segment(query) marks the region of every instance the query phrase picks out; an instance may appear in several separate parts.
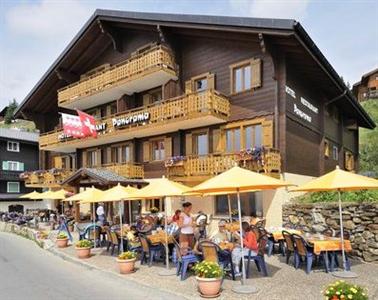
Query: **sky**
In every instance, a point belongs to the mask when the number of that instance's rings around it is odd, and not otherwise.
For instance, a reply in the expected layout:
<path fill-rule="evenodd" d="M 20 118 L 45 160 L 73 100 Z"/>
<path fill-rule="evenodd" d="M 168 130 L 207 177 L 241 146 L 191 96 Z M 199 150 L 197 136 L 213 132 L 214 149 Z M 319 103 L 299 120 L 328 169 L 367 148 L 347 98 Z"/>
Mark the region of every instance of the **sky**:
<path fill-rule="evenodd" d="M 135 11 L 237 16 L 246 17 L 277 18 L 284 18 L 295 19 L 301 23 L 314 41 L 339 74 L 348 82 L 352 84 L 360 80 L 362 74 L 378 67 L 378 0 L 351 1 L 347 0 L 221 0 L 105 0 L 33 0 L 0 0 L 0 109 L 7 104 L 14 98 L 20 103 L 97 8 Z"/>

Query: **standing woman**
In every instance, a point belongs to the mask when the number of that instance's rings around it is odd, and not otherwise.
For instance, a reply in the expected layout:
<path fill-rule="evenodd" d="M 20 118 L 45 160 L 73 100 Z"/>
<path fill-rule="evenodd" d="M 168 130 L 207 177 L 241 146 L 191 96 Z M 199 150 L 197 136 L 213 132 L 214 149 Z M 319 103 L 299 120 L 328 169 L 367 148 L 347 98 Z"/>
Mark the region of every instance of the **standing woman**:
<path fill-rule="evenodd" d="M 193 225 L 194 227 L 193 219 L 190 213 L 192 209 L 192 205 L 190 202 L 187 202 L 183 203 L 183 210 L 180 215 L 178 222 L 178 225 L 180 229 L 180 234 L 179 238 L 180 246 L 183 247 L 188 247 L 193 248 L 194 244 L 194 230 Z"/>

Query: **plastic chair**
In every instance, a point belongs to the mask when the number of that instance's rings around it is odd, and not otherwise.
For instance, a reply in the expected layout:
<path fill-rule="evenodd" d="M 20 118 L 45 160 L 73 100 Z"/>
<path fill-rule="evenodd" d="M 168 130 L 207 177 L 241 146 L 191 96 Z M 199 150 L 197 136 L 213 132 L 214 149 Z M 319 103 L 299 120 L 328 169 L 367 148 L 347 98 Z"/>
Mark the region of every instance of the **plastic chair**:
<path fill-rule="evenodd" d="M 262 272 L 265 277 L 269 276 L 268 275 L 265 259 L 264 258 L 266 246 L 268 242 L 268 237 L 267 235 L 263 235 L 259 238 L 258 243 L 258 251 L 257 255 L 253 256 L 251 254 L 251 249 L 249 252 L 248 256 L 244 257 L 248 259 L 246 269 L 247 267 L 246 273 L 246 277 L 249 278 L 250 266 L 250 261 L 253 259 L 259 272 L 263 271 Z"/>
<path fill-rule="evenodd" d="M 160 245 L 151 245 L 145 236 L 141 235 L 139 236 L 142 248 L 141 260 L 141 264 L 147 263 L 147 259 L 149 259 L 149 267 L 151 267 L 153 261 L 156 256 L 161 253 L 164 249 L 163 245 L 159 244 Z"/>
<path fill-rule="evenodd" d="M 111 247 L 111 255 L 114 255 L 115 247 L 117 247 L 117 252 L 119 255 L 120 249 L 120 243 L 117 236 L 115 232 L 110 231 Z"/>
<path fill-rule="evenodd" d="M 235 274 L 234 267 L 232 261 L 231 252 L 225 251 L 224 251 L 216 244 L 210 241 L 202 241 L 201 243 L 200 241 L 198 248 L 201 252 L 202 254 L 203 260 L 208 261 L 215 262 L 220 264 L 224 267 L 230 264 L 232 279 L 235 280 Z"/>
<path fill-rule="evenodd" d="M 294 244 L 295 244 L 296 252 L 295 250 L 294 257 L 295 267 L 297 270 L 301 262 L 301 257 L 304 257 L 306 262 L 306 273 L 308 274 L 311 272 L 312 268 L 312 264 L 314 257 L 315 256 L 313 252 L 302 237 L 296 234 L 293 234 L 292 236 Z"/>
<path fill-rule="evenodd" d="M 197 256 L 193 254 L 189 249 L 189 251 L 186 255 L 182 255 L 181 252 L 182 249 L 180 247 L 176 242 L 174 246 L 175 246 L 176 260 L 177 258 L 176 265 L 176 274 L 177 276 L 181 275 L 181 280 L 184 280 L 186 277 L 186 273 L 189 266 L 189 264 L 198 262 L 199 261 Z"/>
<path fill-rule="evenodd" d="M 286 256 L 286 263 L 289 264 L 289 262 L 291 254 L 295 255 L 294 256 L 294 267 L 295 265 L 295 256 L 296 250 L 292 235 L 292 234 L 287 231 L 283 230 L 282 233 L 283 236 L 285 241 L 285 248 L 284 252 Z"/>

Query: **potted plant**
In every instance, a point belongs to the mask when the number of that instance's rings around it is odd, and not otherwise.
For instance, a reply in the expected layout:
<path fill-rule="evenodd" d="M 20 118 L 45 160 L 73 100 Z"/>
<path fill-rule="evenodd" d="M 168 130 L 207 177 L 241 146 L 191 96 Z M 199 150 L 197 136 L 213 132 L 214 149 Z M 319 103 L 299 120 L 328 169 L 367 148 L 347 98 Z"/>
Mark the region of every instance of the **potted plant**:
<path fill-rule="evenodd" d="M 56 244 L 58 248 L 63 248 L 67 247 L 68 243 L 68 237 L 66 233 L 64 232 L 60 232 L 57 236 L 56 240 Z"/>
<path fill-rule="evenodd" d="M 219 296 L 221 288 L 223 276 L 223 271 L 219 264 L 215 262 L 205 261 L 201 261 L 203 262 L 197 263 L 194 267 L 194 269 L 198 286 L 199 291 L 203 297 L 209 297 L 207 298 L 215 297 Z"/>
<path fill-rule="evenodd" d="M 368 300 L 368 296 L 367 292 L 364 288 L 354 284 L 348 283 L 343 280 L 338 280 L 333 283 L 329 284 L 323 292 L 323 294 L 327 300 L 351 299 Z"/>
<path fill-rule="evenodd" d="M 136 253 L 131 251 L 127 251 L 122 253 L 118 256 L 117 260 L 121 274 L 126 274 L 134 272 L 135 269 Z"/>
<path fill-rule="evenodd" d="M 85 240 L 81 240 L 76 243 L 76 247 L 75 247 L 77 254 L 78 258 L 82 259 L 89 258 L 90 256 L 92 246 L 93 246 L 91 241 L 87 240 L 83 239 Z"/>

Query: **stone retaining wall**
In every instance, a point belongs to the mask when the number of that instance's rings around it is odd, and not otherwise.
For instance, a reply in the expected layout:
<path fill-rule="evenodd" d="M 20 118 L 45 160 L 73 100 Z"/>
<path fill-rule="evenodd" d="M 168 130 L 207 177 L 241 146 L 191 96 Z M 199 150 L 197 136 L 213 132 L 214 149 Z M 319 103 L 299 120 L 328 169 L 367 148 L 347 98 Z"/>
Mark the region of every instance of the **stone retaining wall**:
<path fill-rule="evenodd" d="M 359 257 L 366 261 L 378 263 L 378 203 L 343 203 L 343 219 L 344 229 L 349 231 L 353 250 L 351 254 L 353 256 Z M 292 204 L 283 205 L 283 226 L 294 227 L 300 227 L 303 231 L 317 233 L 322 232 L 329 227 L 337 232 L 340 228 L 339 223 L 338 203 Z"/>
<path fill-rule="evenodd" d="M 33 241 L 39 246 L 42 248 L 46 248 L 48 243 L 47 236 L 47 234 L 42 231 L 36 230 L 25 226 L 21 226 L 14 224 L 0 221 L 0 231 L 16 234 L 25 238 L 29 239 Z"/>

